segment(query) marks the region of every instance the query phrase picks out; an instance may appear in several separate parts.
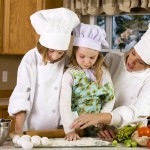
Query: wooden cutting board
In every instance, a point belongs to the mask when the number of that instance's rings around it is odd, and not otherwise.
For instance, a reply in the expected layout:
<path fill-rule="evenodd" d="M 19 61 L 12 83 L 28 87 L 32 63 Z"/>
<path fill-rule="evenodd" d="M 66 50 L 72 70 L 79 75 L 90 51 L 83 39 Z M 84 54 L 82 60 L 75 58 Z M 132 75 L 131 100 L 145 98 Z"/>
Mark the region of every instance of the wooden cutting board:
<path fill-rule="evenodd" d="M 55 130 L 44 130 L 30 131 L 25 131 L 24 133 L 25 135 L 29 135 L 32 136 L 37 135 L 41 137 L 56 138 L 61 138 L 65 137 L 65 134 L 63 129 L 57 129 Z"/>

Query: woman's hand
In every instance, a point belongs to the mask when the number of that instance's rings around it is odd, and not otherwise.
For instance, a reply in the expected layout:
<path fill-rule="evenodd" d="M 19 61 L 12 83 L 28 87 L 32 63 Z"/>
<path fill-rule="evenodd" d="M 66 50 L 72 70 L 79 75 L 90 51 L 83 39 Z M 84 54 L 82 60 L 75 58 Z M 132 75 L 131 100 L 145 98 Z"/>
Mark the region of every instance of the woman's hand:
<path fill-rule="evenodd" d="M 83 129 L 91 125 L 93 125 L 97 126 L 99 124 L 104 124 L 102 123 L 107 124 L 109 124 L 111 121 L 111 114 L 109 113 L 97 113 L 93 114 L 82 114 L 72 123 L 70 127 L 73 129 L 78 128 Z"/>
<path fill-rule="evenodd" d="M 106 129 L 104 130 L 102 130 L 97 133 L 98 137 L 105 140 L 110 141 L 112 141 L 114 138 L 116 134 L 114 130 L 108 129 L 109 130 Z"/>
<path fill-rule="evenodd" d="M 66 140 L 71 141 L 75 141 L 80 139 L 79 135 L 75 132 L 73 131 L 74 132 L 70 132 L 66 134 L 65 139 Z"/>

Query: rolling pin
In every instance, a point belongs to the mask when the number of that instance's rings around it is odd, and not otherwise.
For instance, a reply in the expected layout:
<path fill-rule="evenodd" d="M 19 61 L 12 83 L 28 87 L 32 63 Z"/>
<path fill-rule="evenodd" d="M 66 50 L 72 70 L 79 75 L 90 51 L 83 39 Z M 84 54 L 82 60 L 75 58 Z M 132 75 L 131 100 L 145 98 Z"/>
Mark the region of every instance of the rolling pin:
<path fill-rule="evenodd" d="M 64 130 L 62 129 L 56 129 L 54 130 L 43 130 L 29 131 L 24 131 L 23 134 L 32 136 L 37 135 L 41 137 L 56 138 L 64 138 L 65 136 Z"/>

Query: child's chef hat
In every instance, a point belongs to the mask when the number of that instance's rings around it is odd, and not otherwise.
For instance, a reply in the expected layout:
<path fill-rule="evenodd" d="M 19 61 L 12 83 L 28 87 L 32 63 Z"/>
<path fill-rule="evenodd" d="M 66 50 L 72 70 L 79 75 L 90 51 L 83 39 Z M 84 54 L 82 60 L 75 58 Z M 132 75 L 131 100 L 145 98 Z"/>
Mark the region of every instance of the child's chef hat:
<path fill-rule="evenodd" d="M 73 45 L 76 46 L 84 47 L 93 49 L 99 51 L 101 51 L 101 49 L 109 48 L 109 46 L 106 40 L 105 41 L 106 35 L 105 31 L 98 26 L 97 25 L 93 25 L 85 24 L 82 23 L 78 25 L 73 31 L 75 38 L 74 36 L 74 41 Z"/>
<path fill-rule="evenodd" d="M 150 23 L 149 25 L 148 29 L 149 28 L 141 38 L 141 39 L 134 47 L 134 48 L 139 55 L 146 64 L 150 65 Z"/>
<path fill-rule="evenodd" d="M 31 23 L 36 31 L 40 36 L 39 43 L 45 47 L 57 50 L 67 50 L 70 42 L 71 32 L 75 26 L 77 26 L 80 22 L 78 17 L 75 13 L 68 9 L 64 8 L 55 8 L 57 9 L 52 9 L 42 10 L 35 13 L 30 17 L 31 21 Z"/>

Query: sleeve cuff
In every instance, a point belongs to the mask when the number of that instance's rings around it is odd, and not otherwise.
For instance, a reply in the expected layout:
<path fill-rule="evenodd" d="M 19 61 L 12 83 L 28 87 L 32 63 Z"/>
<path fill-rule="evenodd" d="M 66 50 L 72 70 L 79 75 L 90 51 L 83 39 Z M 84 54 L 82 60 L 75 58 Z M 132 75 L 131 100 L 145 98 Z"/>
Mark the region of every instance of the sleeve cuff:
<path fill-rule="evenodd" d="M 112 118 L 110 124 L 110 125 L 118 127 L 121 126 L 122 120 L 121 116 L 117 113 L 115 112 L 111 112 Z"/>
<path fill-rule="evenodd" d="M 27 100 L 12 100 L 14 101 L 10 101 L 9 104 L 8 108 L 8 112 L 10 116 L 13 116 L 17 113 L 21 111 L 25 111 L 29 112 L 30 110 L 30 102 Z"/>

